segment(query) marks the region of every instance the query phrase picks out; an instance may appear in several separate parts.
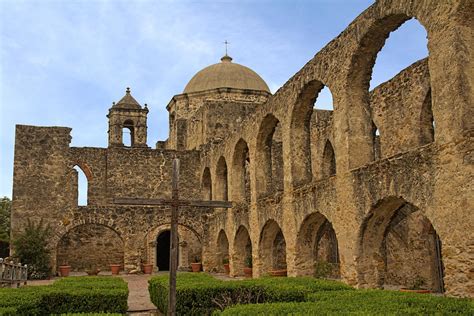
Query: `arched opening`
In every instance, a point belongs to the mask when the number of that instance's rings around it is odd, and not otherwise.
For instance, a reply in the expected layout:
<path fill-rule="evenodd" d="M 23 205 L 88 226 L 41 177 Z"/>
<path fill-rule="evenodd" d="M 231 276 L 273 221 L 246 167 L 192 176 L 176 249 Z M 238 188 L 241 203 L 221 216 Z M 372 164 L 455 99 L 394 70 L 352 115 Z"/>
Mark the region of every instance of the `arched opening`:
<path fill-rule="evenodd" d="M 391 34 L 412 17 L 402 14 L 394 14 L 373 22 L 359 43 L 357 51 L 353 56 L 347 80 L 348 84 L 347 95 L 351 108 L 351 116 L 349 120 L 349 154 L 351 158 L 350 168 L 358 167 L 376 159 L 377 155 L 373 152 L 376 147 L 373 143 L 377 140 L 374 136 L 371 122 L 374 118 L 370 99 L 369 90 L 397 73 L 409 65 L 427 55 L 426 50 L 426 30 L 416 21 L 407 23 L 408 32 L 401 27 L 401 32 Z M 384 132 L 386 124 L 394 124 L 394 120 L 385 118 L 379 127 Z M 404 51 L 395 51 L 384 58 L 386 51 L 392 51 L 391 44 L 400 48 Z M 379 57 L 377 55 L 385 45 L 385 41 L 390 35 L 391 40 Z M 410 39 L 410 46 L 407 50 L 406 41 Z M 418 30 L 414 31 L 413 23 L 415 23 Z M 416 40 L 411 39 L 414 35 Z M 374 66 L 377 58 L 377 65 Z"/>
<path fill-rule="evenodd" d="M 110 270 L 109 264 L 121 264 L 123 269 L 124 259 L 124 244 L 121 238 L 116 231 L 109 227 L 98 224 L 85 224 L 73 228 L 66 233 L 58 242 L 57 253 L 57 266 L 66 264 L 71 266 L 73 271 L 83 271 L 96 268 L 106 271 Z"/>
<path fill-rule="evenodd" d="M 233 191 L 232 189 L 233 194 L 232 199 L 236 201 L 240 201 L 250 203 L 250 162 L 249 151 L 247 143 L 241 138 L 237 143 L 235 147 L 233 159 L 233 179 L 232 183 Z"/>
<path fill-rule="evenodd" d="M 216 192 L 215 196 L 217 200 L 222 200 L 227 201 L 228 199 L 228 178 L 227 165 L 224 157 L 222 156 L 221 156 L 218 161 L 216 171 L 216 187 L 215 192 Z"/>
<path fill-rule="evenodd" d="M 157 236 L 156 241 L 156 266 L 158 267 L 158 271 L 168 271 L 169 269 L 170 255 L 170 231 L 168 230 L 164 230 L 166 231 L 163 231 Z"/>
<path fill-rule="evenodd" d="M 337 278 L 340 276 L 339 269 L 339 262 L 338 245 L 336 235 L 331 223 L 320 212 L 313 213 L 306 217 L 302 224 L 297 236 L 297 249 L 296 266 L 299 274 L 308 276 L 312 275 L 321 278 Z"/>
<path fill-rule="evenodd" d="M 331 92 L 327 86 L 317 80 L 313 80 L 306 85 L 299 96 L 293 112 L 291 124 L 291 135 L 292 163 L 291 168 L 293 181 L 293 185 L 299 185 L 311 181 L 313 175 L 312 174 L 311 142 L 314 137 L 313 132 L 318 139 L 321 135 L 317 134 L 322 131 L 316 127 L 323 120 L 327 125 L 332 119 L 333 102 Z M 327 131 L 324 133 L 330 133 L 333 131 Z M 325 138 L 331 135 L 324 135 Z"/>
<path fill-rule="evenodd" d="M 421 111 L 420 120 L 420 145 L 424 145 L 430 143 L 434 141 L 435 133 L 435 124 L 432 109 L 431 89 L 430 88 L 424 100 Z"/>
<path fill-rule="evenodd" d="M 361 286 L 388 288 L 411 287 L 417 285 L 436 292 L 444 292 L 443 279 L 443 268 L 440 239 L 431 223 L 417 207 L 398 197 L 390 197 L 380 201 L 374 206 L 364 222 L 361 231 L 359 242 L 359 258 L 358 262 L 359 282 Z"/>
<path fill-rule="evenodd" d="M 260 237 L 260 245 L 259 247 L 260 251 L 261 273 L 267 273 L 274 270 L 285 270 L 287 266 L 286 261 L 286 242 L 284 236 L 280 227 L 274 220 L 268 220 L 262 230 Z"/>
<path fill-rule="evenodd" d="M 282 191 L 283 189 L 283 165 L 282 138 L 280 124 L 279 120 L 271 114 L 268 114 L 262 121 L 257 138 L 257 165 L 261 167 L 256 168 L 256 185 L 258 197 L 267 196 L 275 192 Z"/>
<path fill-rule="evenodd" d="M 122 134 L 122 141 L 124 146 L 127 147 L 132 147 L 134 144 L 134 138 L 135 140 L 134 133 L 134 125 L 133 121 L 129 120 L 127 120 L 123 123 Z"/>
<path fill-rule="evenodd" d="M 224 230 L 222 228 L 219 232 L 217 242 L 217 249 L 218 247 L 217 256 L 217 262 L 218 268 L 220 271 L 224 271 L 224 269 L 223 264 L 229 260 L 229 244 L 227 236 Z"/>
<path fill-rule="evenodd" d="M 238 275 L 243 275 L 243 269 L 249 265 L 252 261 L 252 246 L 250 236 L 246 227 L 242 225 L 238 229 L 234 241 L 234 250 L 233 259 L 234 273 Z"/>
<path fill-rule="evenodd" d="M 75 196 L 74 200 L 77 201 L 77 206 L 84 206 L 88 204 L 89 179 L 92 175 L 87 176 L 86 172 L 91 173 L 87 168 L 85 172 L 78 164 L 73 167 L 73 176 L 74 178 L 73 183 L 75 184 L 74 193 L 75 191 Z"/>
<path fill-rule="evenodd" d="M 373 148 L 373 153 L 374 157 L 373 160 L 375 161 L 381 159 L 382 155 L 381 146 L 381 138 L 379 130 L 374 122 L 372 120 L 372 128 Z"/>
<path fill-rule="evenodd" d="M 212 183 L 210 170 L 207 166 L 204 170 L 202 177 L 201 188 L 202 196 L 203 200 L 212 200 Z"/>
<path fill-rule="evenodd" d="M 327 139 L 324 149 L 323 153 L 322 166 L 322 173 L 323 177 L 328 177 L 332 176 L 336 174 L 336 161 L 335 157 L 334 150 L 330 141 L 328 140 Z"/>

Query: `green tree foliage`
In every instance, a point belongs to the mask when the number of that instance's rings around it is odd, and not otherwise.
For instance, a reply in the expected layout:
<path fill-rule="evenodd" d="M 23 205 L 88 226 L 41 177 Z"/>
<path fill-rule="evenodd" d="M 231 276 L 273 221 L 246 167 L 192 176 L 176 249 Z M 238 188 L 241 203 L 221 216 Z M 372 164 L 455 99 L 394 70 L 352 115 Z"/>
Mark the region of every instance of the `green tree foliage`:
<path fill-rule="evenodd" d="M 0 199 L 0 242 L 4 242 L 8 243 L 10 239 L 10 225 L 11 205 L 11 201 L 8 197 L 4 197 Z"/>
<path fill-rule="evenodd" d="M 48 248 L 48 240 L 51 235 L 51 230 L 49 226 L 45 225 L 42 220 L 36 224 L 28 219 L 27 223 L 23 230 L 13 241 L 15 251 L 15 255 L 19 258 L 22 264 L 28 264 L 28 277 L 31 279 L 43 279 L 49 277 L 51 272 L 50 261 L 50 251 Z"/>

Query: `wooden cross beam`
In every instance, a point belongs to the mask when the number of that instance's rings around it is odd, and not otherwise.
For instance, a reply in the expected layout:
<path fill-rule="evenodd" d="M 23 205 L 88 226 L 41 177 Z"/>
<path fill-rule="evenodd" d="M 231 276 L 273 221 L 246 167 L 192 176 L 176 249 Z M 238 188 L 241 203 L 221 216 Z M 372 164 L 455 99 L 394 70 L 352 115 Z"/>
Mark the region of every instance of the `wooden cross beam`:
<path fill-rule="evenodd" d="M 232 202 L 228 201 L 213 201 L 191 200 L 179 200 L 179 159 L 175 158 L 173 161 L 172 180 L 172 199 L 155 199 L 133 198 L 116 198 L 113 200 L 114 204 L 129 205 L 171 205 L 171 217 L 170 268 L 168 315 L 176 316 L 176 279 L 178 259 L 178 219 L 179 207 L 184 206 L 188 206 L 214 208 L 232 208 Z"/>

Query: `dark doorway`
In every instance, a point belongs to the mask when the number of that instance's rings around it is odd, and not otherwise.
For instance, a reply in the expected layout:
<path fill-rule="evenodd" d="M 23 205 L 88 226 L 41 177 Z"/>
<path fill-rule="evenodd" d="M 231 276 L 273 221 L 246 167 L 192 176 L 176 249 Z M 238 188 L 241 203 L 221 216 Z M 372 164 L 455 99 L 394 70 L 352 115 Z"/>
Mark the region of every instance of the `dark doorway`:
<path fill-rule="evenodd" d="M 156 259 L 157 266 L 159 271 L 168 271 L 169 269 L 170 247 L 170 231 L 164 231 L 158 235 L 157 240 L 156 251 L 156 255 L 157 261 Z"/>

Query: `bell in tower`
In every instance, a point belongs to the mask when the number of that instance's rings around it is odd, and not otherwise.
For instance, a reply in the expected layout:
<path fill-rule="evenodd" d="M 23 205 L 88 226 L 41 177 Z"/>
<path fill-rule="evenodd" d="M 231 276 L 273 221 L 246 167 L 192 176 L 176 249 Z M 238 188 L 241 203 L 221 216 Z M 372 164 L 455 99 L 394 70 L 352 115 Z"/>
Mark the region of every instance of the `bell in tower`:
<path fill-rule="evenodd" d="M 108 132 L 109 138 L 109 147 L 147 147 L 147 115 L 149 111 L 146 104 L 143 109 L 141 106 L 132 96 L 130 92 L 130 88 L 127 88 L 125 96 L 117 103 L 114 102 L 112 107 L 109 109 L 109 113 L 107 116 L 109 120 L 109 128 Z"/>

